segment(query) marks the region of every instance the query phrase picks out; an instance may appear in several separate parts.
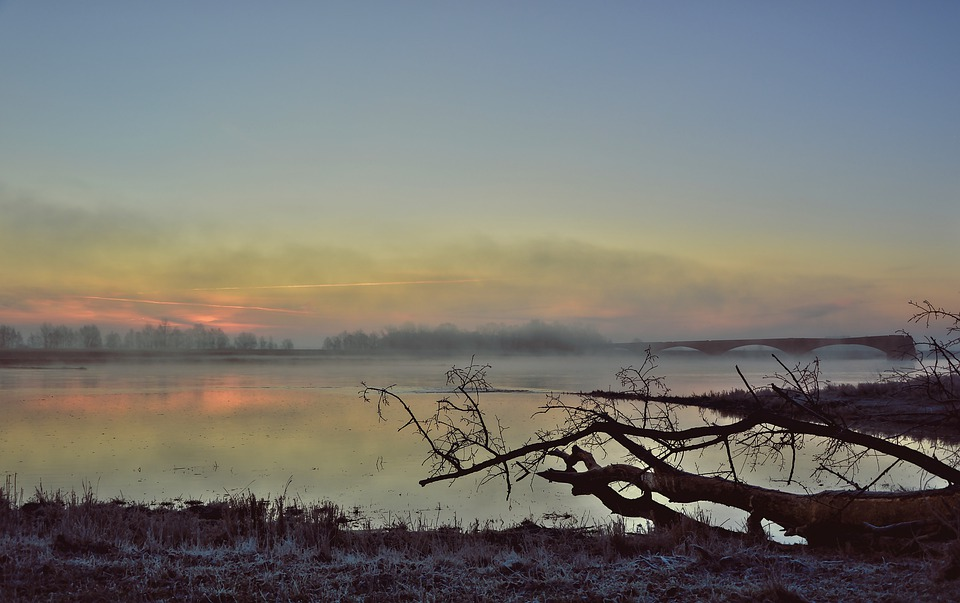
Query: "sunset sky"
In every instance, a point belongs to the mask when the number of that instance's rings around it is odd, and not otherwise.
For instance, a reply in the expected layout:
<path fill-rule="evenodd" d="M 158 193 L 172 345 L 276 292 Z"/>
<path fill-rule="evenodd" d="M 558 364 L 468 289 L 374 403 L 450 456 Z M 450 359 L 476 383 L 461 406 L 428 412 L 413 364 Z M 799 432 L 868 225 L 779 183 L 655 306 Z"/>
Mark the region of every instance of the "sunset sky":
<path fill-rule="evenodd" d="M 31 333 L 44 322 L 124 331 L 163 319 L 291 339 L 308 348 L 343 330 L 454 323 L 461 328 L 542 320 L 590 326 L 614 340 L 885 334 L 907 327 L 911 299 L 960 309 L 960 3 L 952 2 L 261 2 L 53 2 L 0 0 L 0 322 Z"/>

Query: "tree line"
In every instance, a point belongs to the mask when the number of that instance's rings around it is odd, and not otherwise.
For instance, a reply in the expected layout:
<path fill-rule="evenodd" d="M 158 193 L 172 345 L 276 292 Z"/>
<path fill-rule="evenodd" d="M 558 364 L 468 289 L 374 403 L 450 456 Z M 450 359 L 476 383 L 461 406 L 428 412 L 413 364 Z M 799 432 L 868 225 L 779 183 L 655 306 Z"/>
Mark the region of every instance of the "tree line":
<path fill-rule="evenodd" d="M 228 349 L 251 350 L 294 349 L 293 340 L 285 339 L 278 343 L 271 337 L 258 336 L 250 332 L 242 332 L 231 338 L 222 329 L 196 324 L 189 328 L 182 329 L 164 320 L 155 325 L 148 324 L 138 330 L 130 329 L 123 335 L 115 331 L 104 334 L 97 325 L 91 324 L 76 328 L 48 323 L 43 323 L 38 330 L 25 337 L 14 327 L 0 324 L 0 349 L 34 348 L 41 349 L 102 349 L 125 350 L 224 350 Z"/>
<path fill-rule="evenodd" d="M 388 327 L 380 332 L 345 331 L 335 336 L 324 338 L 323 350 L 348 353 L 413 352 L 448 352 L 465 351 L 481 353 L 576 353 L 608 346 L 609 341 L 590 328 L 534 320 L 522 326 L 489 325 L 470 331 L 460 329 L 454 325 L 446 323 L 434 328 L 410 325 L 399 327 Z"/>

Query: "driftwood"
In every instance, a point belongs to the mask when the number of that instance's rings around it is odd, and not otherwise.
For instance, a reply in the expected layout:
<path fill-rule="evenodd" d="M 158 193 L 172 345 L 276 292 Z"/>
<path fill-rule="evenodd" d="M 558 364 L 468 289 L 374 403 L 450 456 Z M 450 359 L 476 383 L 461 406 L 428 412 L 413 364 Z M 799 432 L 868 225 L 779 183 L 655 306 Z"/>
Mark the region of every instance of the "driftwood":
<path fill-rule="evenodd" d="M 705 477 L 662 465 L 656 471 L 623 464 L 599 465 L 589 453 L 574 445 L 571 455 L 556 451 L 550 454 L 564 458 L 568 467 L 563 470 L 548 469 L 537 474 L 548 481 L 573 485 L 573 495 L 590 495 L 599 498 L 611 511 L 625 516 L 646 518 L 658 524 L 679 522 L 685 516 L 653 501 L 649 493 L 657 493 L 676 503 L 708 501 L 747 511 L 753 526 L 766 519 L 786 528 L 785 534 L 805 537 L 812 544 L 837 541 L 864 534 L 892 537 L 926 537 L 957 538 L 950 521 L 960 512 L 960 488 L 953 486 L 942 489 L 918 492 L 872 492 L 826 491 L 813 494 L 794 494 L 740 483 L 716 477 Z M 627 483 L 639 487 L 645 495 L 632 499 L 620 495 L 610 484 Z M 578 473 L 574 467 L 580 460 L 587 469 Z"/>
<path fill-rule="evenodd" d="M 699 521 L 653 498 L 655 494 L 672 503 L 712 502 L 748 512 L 747 533 L 762 534 L 762 520 L 781 526 L 786 534 L 803 536 L 811 544 L 859 540 L 867 537 L 956 539 L 960 522 L 960 471 L 949 463 L 893 439 L 851 430 L 818 399 L 814 373 L 789 371 L 783 387 L 770 387 L 801 411 L 789 417 L 762 409 L 733 422 L 680 429 L 670 408 L 649 393 L 652 387 L 663 387 L 660 379 L 649 376 L 653 355 L 638 369 L 622 369 L 618 376 L 630 388 L 631 401 L 625 404 L 581 394 L 579 401 L 571 405 L 552 395 L 540 412 L 562 414 L 565 420 L 558 429 L 538 433 L 521 446 L 508 447 L 498 419 L 489 420 L 479 405 L 480 394 L 488 389 L 485 376 L 488 366 L 455 367 L 446 375 L 457 399 L 440 399 L 433 413 L 421 416 L 389 388 L 363 387 L 363 399 L 376 398 L 379 416 L 392 402 L 400 403 L 408 419 L 402 428 L 411 427 L 427 442 L 431 474 L 419 482 L 423 485 L 475 475 L 505 480 L 508 498 L 513 482 L 534 474 L 550 482 L 572 485 L 572 494 L 593 496 L 615 514 L 648 519 L 657 525 L 692 525 Z M 747 459 L 756 465 L 777 461 L 790 467 L 786 483 L 796 483 L 793 467 L 805 437 L 816 440 L 818 471 L 849 485 L 850 489 L 795 493 L 746 484 L 734 458 Z M 867 457 L 888 458 L 891 466 L 905 462 L 947 484 L 943 488 L 897 492 L 871 490 L 873 483 L 861 487 L 850 478 L 858 462 Z M 679 467 L 684 453 L 716 447 L 726 451 L 726 468 L 707 474 L 690 473 Z M 608 447 L 618 447 L 629 455 L 631 463 L 599 464 L 590 450 L 609 451 Z M 564 469 L 541 468 L 548 456 L 563 460 Z M 628 484 L 640 492 L 635 498 L 623 495 Z"/>

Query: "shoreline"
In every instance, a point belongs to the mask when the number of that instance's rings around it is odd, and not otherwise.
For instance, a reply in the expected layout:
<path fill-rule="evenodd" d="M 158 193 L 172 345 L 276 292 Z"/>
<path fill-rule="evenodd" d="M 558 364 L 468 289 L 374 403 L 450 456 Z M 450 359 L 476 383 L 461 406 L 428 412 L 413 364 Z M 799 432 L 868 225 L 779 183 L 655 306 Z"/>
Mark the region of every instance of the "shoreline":
<path fill-rule="evenodd" d="M 357 526 L 332 502 L 304 505 L 302 501 L 239 496 L 214 503 L 151 508 L 135 504 L 97 501 L 88 495 L 56 495 L 15 508 L 7 498 L 0 505 L 0 595 L 6 601 L 69 601 L 84 600 L 359 601 L 488 600 L 507 601 L 711 600 L 744 603 L 748 601 L 950 600 L 960 576 L 960 546 L 918 542 L 913 550 L 859 552 L 743 540 L 718 539 L 696 530 L 664 529 L 629 533 L 617 519 L 600 526 L 543 527 L 528 521 L 497 531 L 482 526 L 412 525 L 401 522 L 378 530 Z"/>
<path fill-rule="evenodd" d="M 936 402 L 927 397 L 921 380 L 871 382 L 855 384 L 828 384 L 819 391 L 817 403 L 842 420 L 846 427 L 888 437 L 910 436 L 917 439 L 938 440 L 949 443 L 960 443 L 960 417 L 951 402 Z M 712 410 L 723 416 L 742 418 L 759 409 L 768 410 L 793 418 L 810 420 L 811 416 L 802 408 L 788 402 L 768 388 L 758 388 L 752 393 L 744 389 L 679 396 L 649 396 L 645 398 L 622 392 L 599 390 L 576 394 L 615 400 L 646 400 L 681 406 L 690 406 Z"/>

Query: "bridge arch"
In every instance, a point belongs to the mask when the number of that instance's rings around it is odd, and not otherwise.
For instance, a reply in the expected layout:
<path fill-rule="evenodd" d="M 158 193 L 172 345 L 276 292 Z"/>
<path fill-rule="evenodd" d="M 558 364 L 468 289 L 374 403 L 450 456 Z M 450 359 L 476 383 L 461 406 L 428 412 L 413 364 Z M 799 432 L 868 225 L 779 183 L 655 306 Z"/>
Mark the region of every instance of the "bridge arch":
<path fill-rule="evenodd" d="M 648 348 L 655 353 L 672 349 L 686 348 L 700 351 L 708 355 L 720 355 L 735 349 L 747 346 L 765 346 L 793 355 L 804 355 L 813 353 L 817 349 L 829 346 L 864 346 L 876 349 L 883 353 L 889 358 L 900 359 L 914 355 L 916 351 L 913 339 L 906 335 L 887 335 L 883 336 L 849 337 L 843 338 L 770 338 L 715 340 L 670 341 L 624 344 L 616 344 L 620 347 L 625 347 L 640 352 Z"/>

